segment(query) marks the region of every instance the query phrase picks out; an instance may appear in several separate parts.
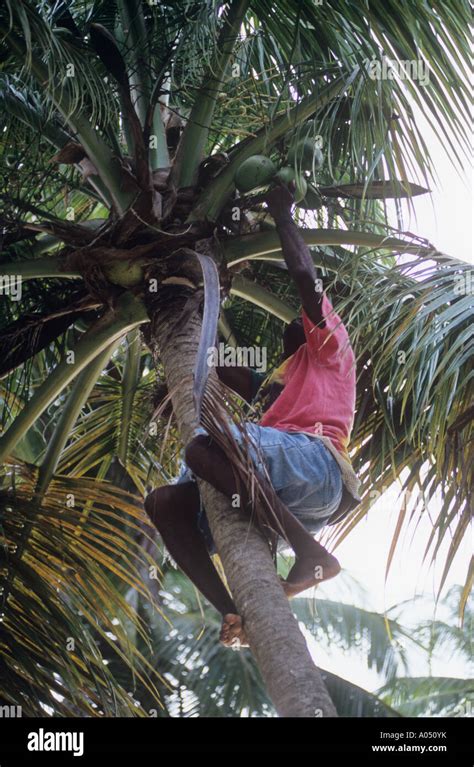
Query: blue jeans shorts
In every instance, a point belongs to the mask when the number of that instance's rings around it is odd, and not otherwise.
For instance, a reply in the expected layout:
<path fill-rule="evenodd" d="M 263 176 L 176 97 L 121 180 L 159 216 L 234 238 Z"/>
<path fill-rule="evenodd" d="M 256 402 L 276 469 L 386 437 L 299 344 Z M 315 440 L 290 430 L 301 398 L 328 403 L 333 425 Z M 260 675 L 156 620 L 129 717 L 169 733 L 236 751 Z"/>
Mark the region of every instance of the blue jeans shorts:
<path fill-rule="evenodd" d="M 334 457 L 321 440 L 302 433 L 287 432 L 246 421 L 245 430 L 254 446 L 250 448 L 250 454 L 257 469 L 261 471 L 263 462 L 271 482 L 279 498 L 308 531 L 314 534 L 320 531 L 339 506 L 342 497 L 343 487 L 341 471 Z M 215 553 L 215 548 L 205 511 L 201 502 L 198 522 L 199 527 L 205 538 L 210 553 Z M 184 463 L 176 482 L 195 481 L 194 475 Z M 236 442 L 241 443 L 241 434 L 236 425 L 232 424 L 231 428 Z M 207 434 L 203 428 L 199 427 L 194 434 Z"/>

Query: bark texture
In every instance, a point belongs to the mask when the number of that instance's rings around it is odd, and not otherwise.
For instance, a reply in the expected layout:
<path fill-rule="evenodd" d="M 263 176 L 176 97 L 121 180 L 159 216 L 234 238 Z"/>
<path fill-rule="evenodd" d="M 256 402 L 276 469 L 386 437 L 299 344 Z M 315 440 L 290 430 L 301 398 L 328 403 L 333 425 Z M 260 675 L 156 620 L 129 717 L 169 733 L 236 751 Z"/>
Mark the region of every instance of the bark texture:
<path fill-rule="evenodd" d="M 278 579 L 267 543 L 243 515 L 231 506 L 231 502 L 206 482 L 198 482 L 211 528 L 233 598 L 244 621 L 251 651 L 255 657 L 269 695 L 279 715 L 287 717 L 305 717 L 338 716 L 323 682 L 321 674 L 313 662 L 302 634 Z M 173 310 L 167 300 L 153 315 L 151 334 L 152 345 L 163 366 L 183 444 L 187 444 L 197 423 L 193 403 L 193 365 L 200 337 L 201 316 L 196 306 L 183 317 L 175 303 Z"/>

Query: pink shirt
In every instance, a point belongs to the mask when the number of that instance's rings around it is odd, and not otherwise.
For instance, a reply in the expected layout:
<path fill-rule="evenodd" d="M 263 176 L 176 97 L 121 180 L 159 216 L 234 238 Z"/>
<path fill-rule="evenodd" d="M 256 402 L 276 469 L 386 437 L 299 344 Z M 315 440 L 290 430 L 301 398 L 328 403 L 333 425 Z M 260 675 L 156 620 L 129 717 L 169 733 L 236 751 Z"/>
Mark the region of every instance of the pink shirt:
<path fill-rule="evenodd" d="M 317 328 L 303 310 L 302 314 L 306 342 L 274 371 L 266 383 L 274 382 L 284 384 L 284 389 L 259 422 L 261 426 L 268 426 L 286 431 L 305 432 L 327 436 L 339 451 L 346 457 L 354 418 L 356 390 L 356 369 L 355 358 L 348 334 L 341 320 L 324 293 L 322 301 L 322 310 L 326 323 L 326 328 Z"/>

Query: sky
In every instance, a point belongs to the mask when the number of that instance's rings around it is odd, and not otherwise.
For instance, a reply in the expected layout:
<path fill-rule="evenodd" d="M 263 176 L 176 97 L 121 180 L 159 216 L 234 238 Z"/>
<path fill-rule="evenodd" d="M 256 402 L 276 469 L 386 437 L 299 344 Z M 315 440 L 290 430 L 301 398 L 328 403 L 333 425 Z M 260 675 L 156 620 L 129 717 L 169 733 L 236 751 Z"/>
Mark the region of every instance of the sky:
<path fill-rule="evenodd" d="M 432 195 L 421 195 L 414 200 L 415 216 L 406 215 L 406 229 L 427 239 L 441 251 L 448 255 L 474 265 L 473 246 L 473 221 L 472 210 L 473 204 L 472 189 L 473 185 L 472 168 L 466 167 L 463 172 L 456 169 L 451 161 L 447 142 L 443 141 L 444 137 L 434 132 L 418 111 L 417 121 L 427 144 L 440 180 L 438 186 L 431 186 Z"/>
<path fill-rule="evenodd" d="M 423 562 L 424 549 L 431 527 L 427 518 L 420 523 L 414 536 L 410 534 L 400 541 L 387 580 L 385 573 L 390 544 L 401 503 L 397 500 L 398 488 L 394 485 L 374 504 L 364 521 L 357 526 L 335 552 L 344 570 L 366 590 L 365 598 L 357 599 L 347 594 L 347 587 L 336 579 L 321 586 L 318 593 L 323 598 L 352 602 L 381 613 L 398 603 L 407 602 L 403 615 L 407 623 L 423 618 L 430 619 L 435 615 L 435 598 L 449 540 L 445 541 L 434 568 Z M 462 172 L 456 172 L 446 151 L 442 136 L 437 135 L 419 115 L 420 126 L 437 170 L 439 182 L 431 187 L 432 194 L 414 198 L 414 216 L 405 208 L 404 228 L 428 240 L 446 254 L 474 265 L 472 219 L 472 170 L 468 167 Z M 360 655 L 355 653 L 348 654 L 336 649 L 328 653 L 307 635 L 315 663 L 373 692 L 381 683 L 380 676 L 360 662 Z M 455 584 L 464 585 L 469 561 L 473 550 L 472 529 L 471 534 L 466 536 L 449 573 L 442 594 Z M 431 673 L 445 676 L 467 676 L 470 670 L 455 657 L 443 657 L 435 660 Z M 419 675 L 428 672 L 415 657 L 412 662 Z M 437 502 L 433 499 L 429 508 L 430 515 L 436 514 Z M 424 594 L 427 599 L 414 602 L 414 596 Z"/>

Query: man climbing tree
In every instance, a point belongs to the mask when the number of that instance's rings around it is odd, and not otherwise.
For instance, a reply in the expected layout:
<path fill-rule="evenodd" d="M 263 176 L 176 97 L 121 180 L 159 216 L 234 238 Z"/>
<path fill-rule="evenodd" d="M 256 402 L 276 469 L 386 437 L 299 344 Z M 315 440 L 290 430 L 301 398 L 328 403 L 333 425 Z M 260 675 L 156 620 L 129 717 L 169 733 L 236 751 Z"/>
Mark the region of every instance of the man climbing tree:
<path fill-rule="evenodd" d="M 246 401 L 259 402 L 262 417 L 258 424 L 246 422 L 243 429 L 252 446 L 251 452 L 261 487 L 272 500 L 272 509 L 267 508 L 263 527 L 271 534 L 283 537 L 295 552 L 295 563 L 282 585 L 289 598 L 338 574 L 340 564 L 313 536 L 327 524 L 333 524 L 358 503 L 358 481 L 350 465 L 347 453 L 355 406 L 355 360 L 347 332 L 328 300 L 316 275 L 311 255 L 291 216 L 292 193 L 286 185 L 277 185 L 266 197 L 267 206 L 276 224 L 289 274 L 296 284 L 302 303 L 302 318 L 291 322 L 284 332 L 281 364 L 263 381 L 248 367 L 217 367 L 218 377 Z M 193 474 L 208 482 L 230 499 L 242 491 L 231 464 L 219 445 L 205 433 L 197 433 L 185 449 L 186 468 L 176 484 L 157 488 L 146 498 L 145 507 L 176 562 L 224 618 L 220 638 L 225 645 L 246 645 L 245 629 L 232 599 L 217 573 L 210 556 L 215 548 Z M 232 433 L 237 441 L 242 441 L 242 431 L 234 423 Z M 241 506 L 251 512 L 252 504 L 247 494 Z"/>

